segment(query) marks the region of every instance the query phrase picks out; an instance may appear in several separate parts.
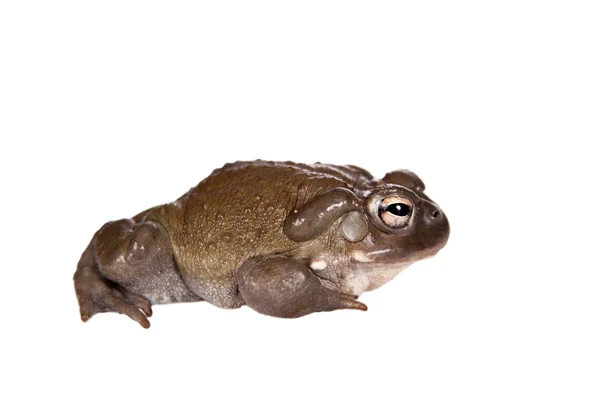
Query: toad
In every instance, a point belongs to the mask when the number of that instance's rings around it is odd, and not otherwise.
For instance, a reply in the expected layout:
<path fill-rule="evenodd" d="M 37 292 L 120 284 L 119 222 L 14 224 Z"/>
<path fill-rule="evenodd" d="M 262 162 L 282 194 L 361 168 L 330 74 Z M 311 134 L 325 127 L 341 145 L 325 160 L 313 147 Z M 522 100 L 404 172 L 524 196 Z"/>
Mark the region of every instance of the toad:
<path fill-rule="evenodd" d="M 356 300 L 360 295 L 383 285 L 412 263 L 434 255 L 447 243 L 450 230 L 445 213 L 424 193 L 425 185 L 417 175 L 407 170 L 396 170 L 377 180 L 364 169 L 354 166 L 337 166 L 318 163 L 310 165 L 287 162 L 260 161 L 225 164 L 174 202 L 148 209 L 131 218 L 108 222 L 97 231 L 81 257 L 74 276 L 74 283 L 82 320 L 86 321 L 96 313 L 115 312 L 125 314 L 147 329 L 154 304 L 205 301 L 222 308 L 238 308 L 245 305 L 263 314 L 286 318 L 300 317 L 314 312 L 344 309 L 368 310 L 366 305 Z"/>

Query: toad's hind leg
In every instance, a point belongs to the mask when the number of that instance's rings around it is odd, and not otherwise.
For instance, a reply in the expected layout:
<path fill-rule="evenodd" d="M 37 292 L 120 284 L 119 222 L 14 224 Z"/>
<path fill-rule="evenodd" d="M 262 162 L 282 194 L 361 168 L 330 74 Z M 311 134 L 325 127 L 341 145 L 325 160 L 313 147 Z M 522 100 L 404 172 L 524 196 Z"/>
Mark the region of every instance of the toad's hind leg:
<path fill-rule="evenodd" d="M 79 303 L 82 320 L 86 321 L 96 313 L 112 311 L 126 314 L 146 328 L 150 326 L 146 317 L 152 315 L 151 304 L 193 301 L 202 300 L 187 289 L 182 279 L 174 259 L 170 239 L 163 227 L 154 222 L 137 223 L 130 218 L 107 223 L 97 232 L 81 258 L 74 277 L 75 288 Z"/>
<path fill-rule="evenodd" d="M 261 313 L 277 317 L 292 318 L 303 316 L 318 311 L 330 311 L 338 309 L 356 309 L 366 311 L 367 307 L 362 303 L 354 300 L 353 296 L 339 293 L 324 287 L 316 276 L 300 261 L 286 256 L 272 256 L 268 257 L 259 257 L 248 260 L 242 264 L 236 273 L 236 278 L 240 294 L 248 306 Z"/>

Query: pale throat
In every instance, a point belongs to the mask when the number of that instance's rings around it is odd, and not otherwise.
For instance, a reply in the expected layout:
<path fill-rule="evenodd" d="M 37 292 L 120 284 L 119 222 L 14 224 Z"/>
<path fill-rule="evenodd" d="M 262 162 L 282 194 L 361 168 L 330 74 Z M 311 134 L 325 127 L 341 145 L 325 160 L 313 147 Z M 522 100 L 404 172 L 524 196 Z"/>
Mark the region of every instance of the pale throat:
<path fill-rule="evenodd" d="M 372 257 L 373 253 L 365 253 L 359 251 L 352 253 L 351 264 L 347 266 L 348 272 L 342 275 L 343 277 L 336 283 L 345 293 L 358 296 L 365 292 L 377 289 L 391 280 L 403 270 L 413 263 L 413 261 L 408 262 L 390 263 L 383 263 L 375 261 Z M 326 255 L 312 259 L 309 265 L 311 269 L 317 273 L 322 273 L 332 267 L 337 267 L 340 260 L 337 258 L 330 259 Z"/>
<path fill-rule="evenodd" d="M 375 265 L 362 265 L 356 269 L 354 273 L 348 276 L 346 280 L 346 284 L 351 291 L 350 293 L 358 296 L 365 292 L 379 288 L 391 280 L 402 271 L 413 263 L 407 263 L 391 264 L 387 265 L 383 264 Z"/>

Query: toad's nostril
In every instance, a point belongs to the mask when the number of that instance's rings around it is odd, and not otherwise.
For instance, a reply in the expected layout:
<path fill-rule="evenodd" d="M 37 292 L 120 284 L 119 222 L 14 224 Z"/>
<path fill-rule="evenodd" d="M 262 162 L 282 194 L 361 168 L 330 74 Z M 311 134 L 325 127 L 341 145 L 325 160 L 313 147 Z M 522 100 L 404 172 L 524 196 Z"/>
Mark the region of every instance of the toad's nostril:
<path fill-rule="evenodd" d="M 440 216 L 440 211 L 438 209 L 434 209 L 431 214 L 432 218 L 434 219 L 438 218 L 439 214 Z"/>

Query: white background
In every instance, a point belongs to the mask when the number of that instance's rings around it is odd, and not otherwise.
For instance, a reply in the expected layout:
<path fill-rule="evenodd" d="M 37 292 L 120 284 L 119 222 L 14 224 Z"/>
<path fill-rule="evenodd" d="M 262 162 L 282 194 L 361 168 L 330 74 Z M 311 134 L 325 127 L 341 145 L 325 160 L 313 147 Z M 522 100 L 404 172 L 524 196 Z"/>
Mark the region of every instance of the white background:
<path fill-rule="evenodd" d="M 2 189 L 0 354 L 1 372 L 0 398 L 197 398 L 598 399 L 600 395 L 600 338 L 598 146 L 600 99 L 599 14 L 596 1 L 490 1 L 369 2 L 307 1 L 129 2 L 3 1 L 0 6 L 0 116 Z M 452 232 L 449 243 L 435 258 L 416 264 L 383 288 L 360 297 L 370 308 L 368 312 L 338 311 L 288 321 L 266 317 L 247 309 L 224 311 L 206 303 L 156 306 L 149 331 L 117 313 L 98 315 L 85 324 L 80 321 L 71 279 L 79 257 L 95 231 L 108 220 L 131 216 L 148 207 L 173 200 L 227 161 L 259 159 L 358 164 L 378 176 L 398 168 L 411 168 L 425 180 L 429 194 L 449 216 Z"/>

